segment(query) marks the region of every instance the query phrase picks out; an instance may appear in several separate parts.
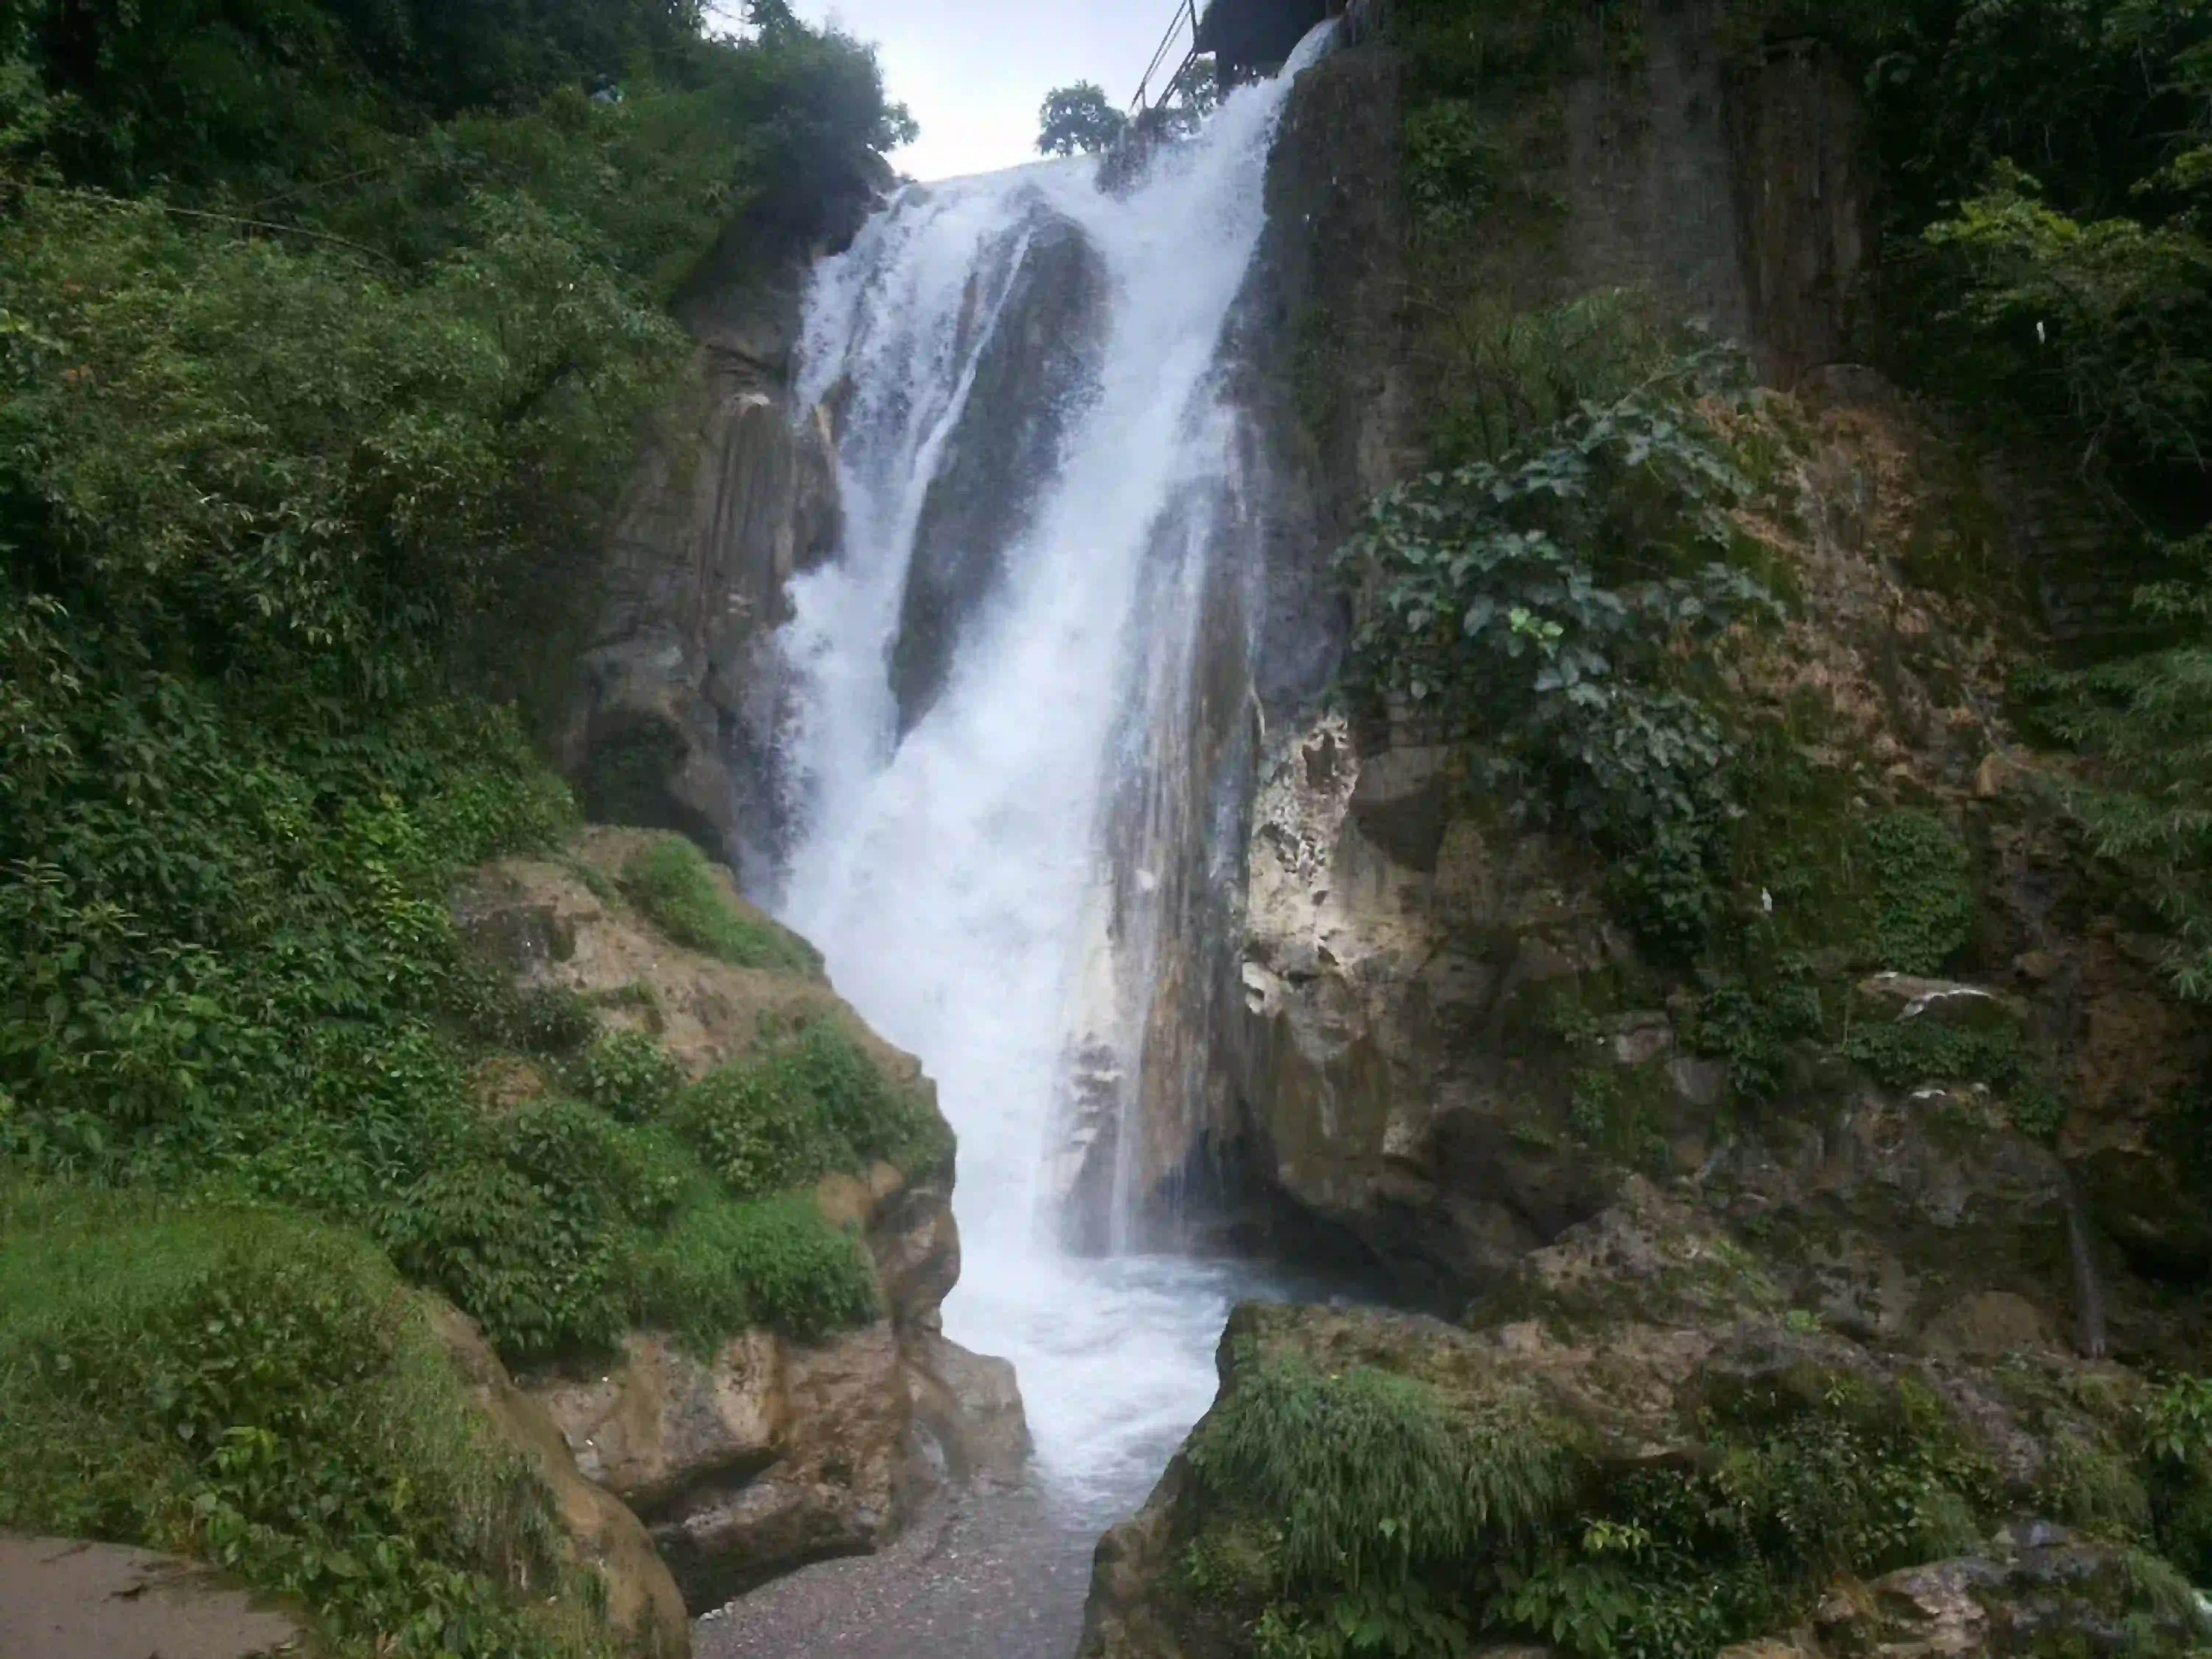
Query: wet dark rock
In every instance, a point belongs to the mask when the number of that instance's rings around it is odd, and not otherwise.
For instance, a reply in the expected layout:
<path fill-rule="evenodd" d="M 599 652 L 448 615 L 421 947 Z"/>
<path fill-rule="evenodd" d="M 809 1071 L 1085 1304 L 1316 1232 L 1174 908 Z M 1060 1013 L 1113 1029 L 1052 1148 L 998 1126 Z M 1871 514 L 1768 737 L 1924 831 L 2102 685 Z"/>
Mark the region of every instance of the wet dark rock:
<path fill-rule="evenodd" d="M 902 732 L 918 722 L 943 690 L 960 638 L 1006 577 L 1012 549 L 1030 527 L 1038 496 L 1057 472 L 1059 451 L 1071 427 L 1095 397 L 1109 282 L 1102 257 L 1079 225 L 1038 202 L 1009 240 L 1007 253 L 1018 261 L 979 358 L 965 406 L 945 445 L 922 507 L 890 665 Z"/>

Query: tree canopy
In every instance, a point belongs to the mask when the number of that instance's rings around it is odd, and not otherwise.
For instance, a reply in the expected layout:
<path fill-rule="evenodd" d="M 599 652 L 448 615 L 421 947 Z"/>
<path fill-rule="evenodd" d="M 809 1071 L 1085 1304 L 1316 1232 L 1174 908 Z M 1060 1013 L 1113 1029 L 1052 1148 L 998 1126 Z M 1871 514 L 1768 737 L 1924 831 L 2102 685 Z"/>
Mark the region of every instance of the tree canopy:
<path fill-rule="evenodd" d="M 1107 93 L 1095 82 L 1084 82 L 1050 92 L 1040 110 L 1039 153 L 1059 156 L 1101 153 L 1112 148 L 1129 129 L 1129 118 L 1109 101 Z"/>

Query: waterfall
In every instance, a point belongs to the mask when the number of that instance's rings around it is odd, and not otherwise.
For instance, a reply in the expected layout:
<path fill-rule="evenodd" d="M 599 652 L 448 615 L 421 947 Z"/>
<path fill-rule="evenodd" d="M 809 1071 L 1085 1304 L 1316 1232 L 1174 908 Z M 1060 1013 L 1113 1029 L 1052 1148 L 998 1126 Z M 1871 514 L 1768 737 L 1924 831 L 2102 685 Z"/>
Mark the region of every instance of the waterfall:
<path fill-rule="evenodd" d="M 1225 1270 L 1158 1258 L 1069 1255 L 1067 1206 L 1083 1167 L 1107 1212 L 1099 1243 L 1127 1243 L 1134 1110 L 1153 991 L 1158 840 L 1202 830 L 1205 813 L 1165 807 L 1208 585 L 1237 579 L 1238 428 L 1217 372 L 1224 325 L 1261 238 L 1266 159 L 1291 79 L 1326 47 L 1324 25 L 1277 79 L 1237 90 L 1194 141 L 1163 149 L 1133 183 L 1102 191 L 1093 162 L 1048 163 L 904 192 L 814 278 L 803 334 L 801 405 L 827 407 L 838 429 L 846 530 L 839 557 L 793 584 L 794 617 L 781 635 L 789 711 L 785 744 L 792 848 L 781 880 L 781 913 L 823 950 L 839 989 L 889 1038 L 923 1058 L 961 1142 L 957 1198 L 966 1265 L 945 1316 L 951 1336 L 1017 1363 L 1046 1480 L 1085 1505 L 1131 1503 L 1213 1393 L 1212 1346 L 1233 1285 Z"/>

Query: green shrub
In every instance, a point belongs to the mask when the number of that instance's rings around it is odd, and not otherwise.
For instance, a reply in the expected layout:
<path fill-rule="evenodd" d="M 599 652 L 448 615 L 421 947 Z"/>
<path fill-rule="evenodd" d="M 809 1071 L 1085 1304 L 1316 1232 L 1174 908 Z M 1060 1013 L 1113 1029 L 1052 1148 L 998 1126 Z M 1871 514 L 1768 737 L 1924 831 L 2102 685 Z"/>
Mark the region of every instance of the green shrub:
<path fill-rule="evenodd" d="M 878 1307 L 873 1267 L 859 1240 L 830 1225 L 810 1195 L 793 1194 L 750 1202 L 704 1199 L 686 1210 L 666 1235 L 646 1249 L 639 1265 L 636 1311 L 641 1322 L 672 1330 L 696 1350 L 708 1351 L 732 1333 L 757 1324 L 802 1341 L 818 1341 L 837 1330 L 876 1318 Z"/>
<path fill-rule="evenodd" d="M 2142 1482 L 2124 1460 L 2106 1448 L 2093 1445 L 2070 1434 L 2061 1434 L 2054 1443 L 2043 1478 L 2044 1498 L 2052 1515 L 2068 1524 L 2106 1536 L 2130 1539 L 2147 1534 L 2150 1522 L 2149 1498 Z"/>
<path fill-rule="evenodd" d="M 1218 1501 L 1271 1520 L 1279 1529 L 1277 1565 L 1287 1585 L 1334 1589 L 1381 1589 L 1406 1580 L 1426 1566 L 1462 1559 L 1480 1548 L 1530 1540 L 1554 1520 L 1573 1494 L 1573 1467 L 1558 1438 L 1527 1412 L 1505 1407 L 1477 1416 L 1455 1416 L 1431 1388 L 1414 1380 L 1364 1366 L 1328 1377 L 1297 1357 L 1271 1357 L 1251 1367 L 1210 1416 L 1190 1449 L 1191 1465 L 1206 1491 Z"/>
<path fill-rule="evenodd" d="M 1694 1052 L 1729 1061 L 1729 1086 L 1733 1096 L 1749 1103 L 1770 1100 L 1780 1091 L 1791 1045 L 1824 1034 L 1825 1018 L 1817 986 L 1802 962 L 1790 961 L 1778 964 L 1759 989 L 1743 981 L 1722 985 L 1701 999 L 1685 1038 Z"/>
<path fill-rule="evenodd" d="M 1872 883 L 1870 943 L 1881 968 L 1905 974 L 1940 974 L 1970 941 L 1976 915 L 1970 860 L 1963 846 L 1937 816 L 1923 811 L 1901 810 L 1881 814 L 1867 823 L 1863 830 L 1863 854 Z"/>
<path fill-rule="evenodd" d="M 495 1157 L 528 1178 L 540 1194 L 580 1219 L 622 1220 L 652 1228 L 669 1219 L 701 1178 L 697 1161 L 661 1130 L 622 1124 L 592 1107 L 555 1099 L 522 1106 L 494 1123 L 487 1136 Z"/>
<path fill-rule="evenodd" d="M 574 1068 L 574 1085 L 585 1098 L 612 1116 L 627 1122 L 643 1122 L 660 1116 L 675 1101 L 684 1084 L 683 1069 L 659 1042 L 643 1033 L 624 1030 L 605 1034 L 584 1054 Z"/>
<path fill-rule="evenodd" d="M 1563 821 L 1595 842 L 1616 865 L 1608 896 L 1659 954 L 1689 957 L 1720 916 L 1718 830 L 1741 811 L 1731 790 L 1735 744 L 1712 647 L 1737 624 L 1779 617 L 1778 603 L 1744 562 L 1744 542 L 1728 514 L 1751 489 L 1704 404 L 1741 392 L 1741 367 L 1729 352 L 1678 345 L 1655 370 L 1607 404 L 1582 404 L 1530 433 L 1506 420 L 1513 441 L 1500 458 L 1439 467 L 1374 497 L 1362 530 L 1336 555 L 1335 569 L 1354 603 L 1355 629 L 1344 690 L 1365 711 L 1398 710 L 1474 745 L 1478 781 L 1523 811 Z"/>
<path fill-rule="evenodd" d="M 744 1060 L 720 1068 L 684 1091 L 669 1115 L 670 1127 L 732 1194 L 745 1198 L 814 1181 L 835 1170 L 860 1171 L 875 1160 L 890 1159 L 915 1174 L 936 1168 L 951 1155 L 950 1134 L 920 1091 L 891 1085 L 841 1024 L 824 1019 Z"/>
<path fill-rule="evenodd" d="M 1888 1088 L 1903 1089 L 1930 1084 L 1987 1082 L 2001 1093 L 2008 1092 L 2026 1078 L 2026 1062 L 2017 1032 L 2008 1025 L 1978 1030 L 1946 1027 L 1923 1018 L 1859 1027 L 1843 1042 L 1842 1052 Z"/>
<path fill-rule="evenodd" d="M 585 1202 L 543 1191 L 525 1174 L 479 1152 L 432 1171 L 398 1198 L 380 1217 L 376 1233 L 403 1273 L 445 1294 L 476 1319 L 500 1352 L 518 1364 L 548 1358 L 572 1351 L 605 1352 L 615 1346 L 625 1327 L 629 1268 L 623 1231 Z"/>
<path fill-rule="evenodd" d="M 1713 1388 L 1700 1418 L 1707 1443 L 1695 1459 L 1601 1471 L 1585 1466 L 1556 1427 L 1512 1399 L 1459 1407 L 1424 1382 L 1361 1367 L 1325 1376 L 1298 1358 L 1256 1358 L 1244 1352 L 1231 1389 L 1191 1444 L 1203 1532 L 1189 1555 L 1217 1594 L 1261 1601 L 1249 1616 L 1259 1651 L 1286 1659 L 1458 1652 L 1475 1638 L 1540 1640 L 1583 1659 L 1699 1659 L 1802 1613 L 1839 1573 L 1867 1575 L 1972 1548 L 2000 1495 L 1993 1469 L 1960 1436 L 1938 1399 L 1908 1380 L 1887 1388 L 1808 1367 Z M 1244 1529 L 1256 1526 L 1262 1547 L 1252 1560 Z"/>
<path fill-rule="evenodd" d="M 669 1120 L 673 1133 L 694 1151 L 706 1168 L 736 1196 L 751 1197 L 816 1180 L 853 1156 L 824 1120 L 818 1103 L 769 1058 L 723 1066 L 684 1091 Z"/>
<path fill-rule="evenodd" d="M 738 966 L 818 975 L 822 961 L 810 945 L 767 918 L 744 915 L 730 900 L 702 853 L 682 836 L 669 836 L 634 854 L 623 867 L 623 884 L 641 908 L 661 929 L 679 944 Z"/>
<path fill-rule="evenodd" d="M 379 1253 L 356 1237 L 266 1211 L 191 1207 L 80 1190 L 0 1189 L 0 1528 L 108 1538 L 201 1556 L 307 1608 L 340 1656 L 611 1656 L 614 1644 L 584 1610 L 598 1601 L 560 1564 L 551 1497 L 518 1453 L 497 1442 L 473 1407 L 470 1389 Z M 566 1590 L 557 1616 L 544 1597 Z"/>

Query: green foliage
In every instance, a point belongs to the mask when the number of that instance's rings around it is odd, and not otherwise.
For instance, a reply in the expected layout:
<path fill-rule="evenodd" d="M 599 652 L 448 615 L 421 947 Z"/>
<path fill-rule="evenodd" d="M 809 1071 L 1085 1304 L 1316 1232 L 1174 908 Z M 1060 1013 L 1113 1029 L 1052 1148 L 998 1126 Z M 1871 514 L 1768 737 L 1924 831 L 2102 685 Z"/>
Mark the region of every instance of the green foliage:
<path fill-rule="evenodd" d="M 1861 831 L 1872 884 L 1871 945 L 1881 967 L 1893 971 L 1923 975 L 1939 974 L 1969 941 L 1976 915 L 1969 857 L 1957 838 L 1935 813 L 1900 809 L 1878 815 L 1867 822 Z"/>
<path fill-rule="evenodd" d="M 2172 929 L 2176 943 L 2165 967 L 2178 993 L 2194 1000 L 2212 998 L 2212 793 L 2207 793 L 2203 767 L 2212 759 L 2212 651 L 2192 643 L 2115 660 L 2071 673 L 2034 673 L 2022 677 L 2037 723 L 2046 734 L 2084 752 L 2098 769 L 2092 781 L 2066 788 L 2062 796 L 2090 835 L 2097 851 L 2130 873 Z"/>
<path fill-rule="evenodd" d="M 599 1603 L 562 1564 L 550 1496 L 517 1452 L 494 1441 L 463 1377 L 378 1252 L 357 1237 L 267 1211 L 169 1205 L 65 1188 L 0 1189 L 0 1452 L 10 1473 L 0 1492 L 0 1527 L 131 1541 L 215 1560 L 256 1588 L 304 1605 L 338 1655 L 480 1656 L 482 1659 L 612 1654 L 613 1642 L 582 1609 Z M 548 1591 L 566 1591 L 563 1614 L 548 1607 Z"/>
<path fill-rule="evenodd" d="M 2153 1534 L 2160 1551 L 2197 1580 L 2212 1572 L 2212 1379 L 2181 1374 L 2172 1377 L 2137 1406 L 2136 1429 L 2149 1498 Z"/>
<path fill-rule="evenodd" d="M 575 807 L 531 751 L 526 723 L 562 702 L 562 665 L 599 603 L 592 566 L 653 411 L 694 394 L 692 349 L 666 303 L 734 223 L 765 248 L 804 245 L 866 171 L 867 152 L 911 135 L 867 51 L 763 4 L 755 39 L 714 41 L 684 0 L 0 0 L 0 1182 L 58 1178 L 113 1238 L 0 1197 L 0 1523 L 127 1537 L 211 1556 L 318 1610 L 341 1653 L 597 1653 L 599 1636 L 555 1626 L 545 1598 L 567 1596 L 535 1480 L 472 1444 L 464 1391 L 371 1246 L 264 1212 L 125 1212 L 118 1186 L 248 1194 L 363 1230 L 416 1282 L 443 1289 L 517 1359 L 608 1346 L 639 1316 L 679 1320 L 703 1343 L 757 1317 L 817 1335 L 874 1307 L 858 1247 L 793 1204 L 729 1219 L 696 1156 L 659 1125 L 680 1079 L 643 1039 L 600 1041 L 593 1008 L 573 991 L 518 989 L 464 957 L 447 908 L 456 879 L 485 860 L 565 840 Z M 487 1121 L 465 1084 L 485 1049 L 550 1056 L 592 1104 L 553 1099 Z M 812 969 L 802 946 L 769 933 L 760 961 Z M 717 1304 L 700 1287 L 710 1270 L 744 1294 Z M 585 88 L 617 75 L 627 96 L 594 104 Z M 720 1254 L 672 1259 L 687 1236 Z"/>
<path fill-rule="evenodd" d="M 2102 1535 L 2126 1540 L 2148 1535 L 2150 1522 L 2149 1499 L 2143 1486 L 2126 1461 L 2105 1447 L 2093 1445 L 2073 1435 L 2061 1435 L 2054 1443 L 2042 1481 L 2044 1503 L 2054 1516 L 2069 1525 Z"/>
<path fill-rule="evenodd" d="M 643 1033 L 622 1030 L 602 1036 L 578 1060 L 574 1069 L 574 1087 L 584 1098 L 623 1122 L 641 1123 L 659 1117 L 672 1106 L 684 1083 L 683 1070 L 659 1043 Z"/>
<path fill-rule="evenodd" d="M 875 1160 L 889 1159 L 915 1172 L 936 1168 L 952 1151 L 940 1120 L 918 1090 L 890 1083 L 840 1024 L 824 1019 L 744 1060 L 722 1067 L 683 1092 L 669 1120 L 672 1130 L 730 1191 L 744 1198 L 808 1182 L 835 1170 L 861 1171 Z"/>
<path fill-rule="evenodd" d="M 1046 155 L 1068 156 L 1079 154 L 1100 154 L 1112 149 L 1129 130 L 1128 118 L 1113 104 L 1102 87 L 1086 81 L 1050 91 L 1040 110 L 1037 150 Z"/>
<path fill-rule="evenodd" d="M 638 1266 L 635 1311 L 638 1322 L 671 1330 L 696 1352 L 710 1352 L 732 1332 L 761 1325 L 805 1342 L 817 1342 L 842 1328 L 869 1322 L 879 1313 L 873 1267 L 860 1241 L 830 1226 L 810 1195 L 794 1194 L 749 1202 L 704 1197 L 684 1212 L 667 1233 L 644 1251 Z"/>
<path fill-rule="evenodd" d="M 1259 1582 L 1275 1601 L 1261 1620 L 1260 1651 L 1310 1659 L 1359 1652 L 1411 1655 L 1450 1650 L 1467 1640 L 1467 1609 L 1436 1577 L 1477 1551 L 1532 1540 L 1556 1521 L 1573 1496 L 1577 1466 L 1559 1433 L 1522 1401 L 1452 1407 L 1424 1382 L 1364 1366 L 1326 1377 L 1297 1356 L 1245 1357 L 1237 1385 L 1211 1413 L 1190 1447 L 1191 1468 L 1211 1506 L 1265 1528 L 1263 1557 L 1237 1577 Z"/>
<path fill-rule="evenodd" d="M 1725 512 L 1747 489 L 1695 401 L 1728 381 L 1733 360 L 1708 352 L 1672 361 L 1643 387 L 1605 407 L 1584 406 L 1506 462 L 1476 461 L 1430 473 L 1376 498 L 1364 531 L 1338 555 L 1338 569 L 1356 596 L 1358 617 L 1346 685 L 1358 701 L 1437 720 L 1450 732 L 1481 740 L 1493 782 L 1518 782 L 1513 798 L 1548 805 L 1626 860 L 1629 915 L 1651 914 L 1650 936 L 1680 944 L 1709 917 L 1706 905 L 1682 881 L 1709 857 L 1705 832 L 1735 809 L 1719 785 L 1732 745 L 1717 705 L 1710 647 L 1739 621 L 1778 614 L 1771 595 L 1732 560 L 1737 547 Z"/>
<path fill-rule="evenodd" d="M 1808 967 L 1801 961 L 1785 961 L 1756 985 L 1739 981 L 1722 985 L 1700 1000 L 1685 1039 L 1693 1052 L 1729 1061 L 1729 1090 L 1738 1099 L 1754 1103 L 1771 1099 L 1781 1091 L 1791 1045 L 1825 1035 L 1826 1021 L 1819 991 Z"/>
<path fill-rule="evenodd" d="M 680 836 L 670 836 L 632 855 L 623 872 L 623 885 L 642 910 L 676 942 L 740 967 L 819 975 L 821 958 L 806 943 L 765 916 L 741 912 L 696 846 Z"/>
<path fill-rule="evenodd" d="M 1697 343 L 1658 318 L 1650 302 L 1631 291 L 1607 289 L 1537 309 L 1494 307 L 1480 313 L 1455 341 L 1455 360 L 1436 437 L 1437 458 L 1449 464 L 1480 459 L 1502 464 L 1589 406 L 1609 407 L 1633 395 Z"/>
<path fill-rule="evenodd" d="M 1842 1571 L 1866 1574 L 1954 1552 L 1980 1536 L 1974 1511 L 1996 1496 L 1990 1473 L 1951 1429 L 1937 1401 L 1908 1382 L 1882 1392 L 1850 1378 L 1793 1373 L 1747 1386 L 1717 1401 L 1708 1416 L 1712 1455 L 1693 1468 L 1654 1468 L 1620 1479 L 1575 1526 L 1561 1528 L 1538 1552 L 1501 1571 L 1493 1619 L 1590 1659 L 1698 1657 L 1788 1620 Z"/>
<path fill-rule="evenodd" d="M 1204 1527 L 1192 1553 L 1207 1595 L 1265 1598 L 1251 1617 L 1255 1650 L 1298 1659 L 1369 1653 L 1425 1656 L 1470 1649 L 1475 1632 L 1547 1643 L 1581 1659 L 1698 1659 L 1801 1615 L 1839 1574 L 1869 1575 L 1973 1547 L 2000 1494 L 1993 1469 L 1960 1436 L 1939 1400 L 1909 1380 L 1885 1387 L 1804 1366 L 1717 1389 L 1701 1418 L 1708 1442 L 1698 1458 L 1615 1471 L 1599 1481 L 1553 1427 L 1510 1401 L 1457 1408 L 1425 1383 L 1370 1370 L 1325 1377 L 1301 1359 L 1247 1355 L 1190 1450 Z M 1256 1562 L 1241 1540 L 1256 1522 L 1266 1542 Z"/>
<path fill-rule="evenodd" d="M 1470 100 L 1446 99 L 1425 103 L 1408 112 L 1404 120 L 1404 185 L 1417 222 L 1431 234 L 1463 229 L 1487 206 L 1506 177 L 1509 155 L 1504 145 L 1483 118 L 1479 106 Z"/>
<path fill-rule="evenodd" d="M 1886 1087 L 1901 1089 L 1944 1083 L 1986 1083 L 2003 1094 L 2027 1079 L 2028 1065 L 2016 1030 L 2008 1024 L 1978 1030 L 1948 1027 L 1925 1018 L 1860 1025 L 1844 1041 L 1841 1051 Z"/>

